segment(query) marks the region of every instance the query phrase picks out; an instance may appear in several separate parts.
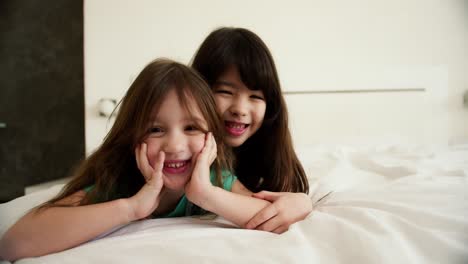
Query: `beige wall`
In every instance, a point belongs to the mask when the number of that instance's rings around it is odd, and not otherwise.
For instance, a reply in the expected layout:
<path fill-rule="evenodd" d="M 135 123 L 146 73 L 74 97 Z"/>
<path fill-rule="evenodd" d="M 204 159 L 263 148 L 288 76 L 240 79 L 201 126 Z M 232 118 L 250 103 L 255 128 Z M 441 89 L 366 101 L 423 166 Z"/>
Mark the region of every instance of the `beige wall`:
<path fill-rule="evenodd" d="M 97 114 L 97 105 L 100 98 L 121 98 L 139 71 L 153 58 L 164 56 L 188 63 L 204 37 L 217 26 L 234 26 L 247 27 L 260 35 L 270 48 L 276 61 L 283 87 L 286 91 L 347 90 L 357 89 L 412 88 L 407 86 L 423 84 L 429 87 L 425 93 L 395 93 L 286 95 L 291 115 L 291 125 L 296 144 L 376 142 L 449 143 L 468 143 L 468 108 L 462 107 L 462 94 L 468 90 L 468 13 L 467 0 L 404 0 L 386 1 L 382 0 L 320 1 L 316 0 L 264 1 L 241 0 L 229 1 L 91 0 L 85 2 L 85 52 L 86 146 L 88 154 L 99 144 L 111 124 Z M 418 73 L 415 79 L 400 74 L 405 69 Z"/>

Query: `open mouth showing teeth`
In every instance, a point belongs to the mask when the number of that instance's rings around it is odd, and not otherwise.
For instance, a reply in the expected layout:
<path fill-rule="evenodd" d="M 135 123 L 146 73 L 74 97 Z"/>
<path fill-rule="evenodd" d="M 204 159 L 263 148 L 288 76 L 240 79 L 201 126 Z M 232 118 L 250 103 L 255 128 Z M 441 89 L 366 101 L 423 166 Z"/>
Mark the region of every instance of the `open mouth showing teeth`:
<path fill-rule="evenodd" d="M 246 128 L 250 125 L 248 124 L 238 123 L 226 121 L 225 124 L 228 128 L 232 129 L 241 130 Z"/>
<path fill-rule="evenodd" d="M 247 130 L 249 124 L 240 123 L 228 121 L 225 121 L 225 130 L 229 136 L 238 137 L 242 136 Z"/>
<path fill-rule="evenodd" d="M 182 167 L 187 164 L 187 161 L 182 161 L 182 162 L 166 163 L 165 162 L 164 167 L 171 168 L 178 168 Z"/>
<path fill-rule="evenodd" d="M 189 167 L 190 160 L 179 161 L 181 160 L 175 161 L 168 161 L 164 162 L 164 165 L 163 170 L 165 173 L 172 174 L 178 174 L 185 173 L 186 171 Z"/>

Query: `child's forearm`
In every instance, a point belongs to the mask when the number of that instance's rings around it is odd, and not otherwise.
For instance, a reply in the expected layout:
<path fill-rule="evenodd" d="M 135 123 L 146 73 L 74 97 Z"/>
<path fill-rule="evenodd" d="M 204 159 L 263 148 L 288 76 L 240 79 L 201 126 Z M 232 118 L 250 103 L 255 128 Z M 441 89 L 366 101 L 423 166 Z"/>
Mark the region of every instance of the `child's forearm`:
<path fill-rule="evenodd" d="M 120 199 L 113 201 L 97 204 L 83 206 L 69 207 L 52 207 L 41 210 L 38 212 L 32 211 L 23 217 L 7 231 L 0 241 L 0 256 L 5 259 L 10 260 L 15 260 L 21 258 L 39 256 L 64 250 L 73 247 L 90 240 L 105 232 L 109 231 L 113 228 L 131 221 L 131 210 L 126 200 Z"/>
<path fill-rule="evenodd" d="M 201 200 L 195 203 L 206 210 L 214 213 L 225 218 L 226 219 L 241 227 L 245 227 L 245 224 L 258 212 L 270 204 L 268 201 L 247 196 L 227 191 L 221 188 L 213 186 L 210 192 Z"/>

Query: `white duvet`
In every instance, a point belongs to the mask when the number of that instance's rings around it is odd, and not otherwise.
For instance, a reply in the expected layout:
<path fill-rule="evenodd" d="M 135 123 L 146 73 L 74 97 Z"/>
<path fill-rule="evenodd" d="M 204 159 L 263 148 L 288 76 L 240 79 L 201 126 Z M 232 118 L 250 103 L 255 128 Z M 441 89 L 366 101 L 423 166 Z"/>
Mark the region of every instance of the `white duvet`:
<path fill-rule="evenodd" d="M 147 220 L 133 223 L 73 249 L 37 258 L 22 259 L 15 263 L 194 263 L 468 263 L 468 145 L 448 148 L 430 149 L 391 147 L 369 148 L 299 148 L 299 154 L 305 166 L 311 182 L 311 200 L 314 204 L 314 210 L 306 219 L 293 225 L 288 232 L 280 235 L 265 232 L 239 229 L 224 219 L 177 218 Z M 0 206 L 0 235 L 26 210 L 48 198 L 59 190 L 59 185 L 48 190 L 25 196 Z M 333 192 L 320 202 L 316 201 L 329 191 Z"/>

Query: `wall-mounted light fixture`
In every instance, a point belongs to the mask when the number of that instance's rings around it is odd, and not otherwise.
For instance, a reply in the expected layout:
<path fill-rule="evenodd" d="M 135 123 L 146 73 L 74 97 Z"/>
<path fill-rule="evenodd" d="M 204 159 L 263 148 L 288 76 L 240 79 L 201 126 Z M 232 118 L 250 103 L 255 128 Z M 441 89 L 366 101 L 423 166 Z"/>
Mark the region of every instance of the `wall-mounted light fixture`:
<path fill-rule="evenodd" d="M 99 100 L 98 106 L 99 112 L 99 116 L 105 117 L 109 117 L 112 115 L 117 103 L 117 100 L 115 99 L 107 98 L 103 98 Z M 115 116 L 115 111 L 114 114 Z"/>

